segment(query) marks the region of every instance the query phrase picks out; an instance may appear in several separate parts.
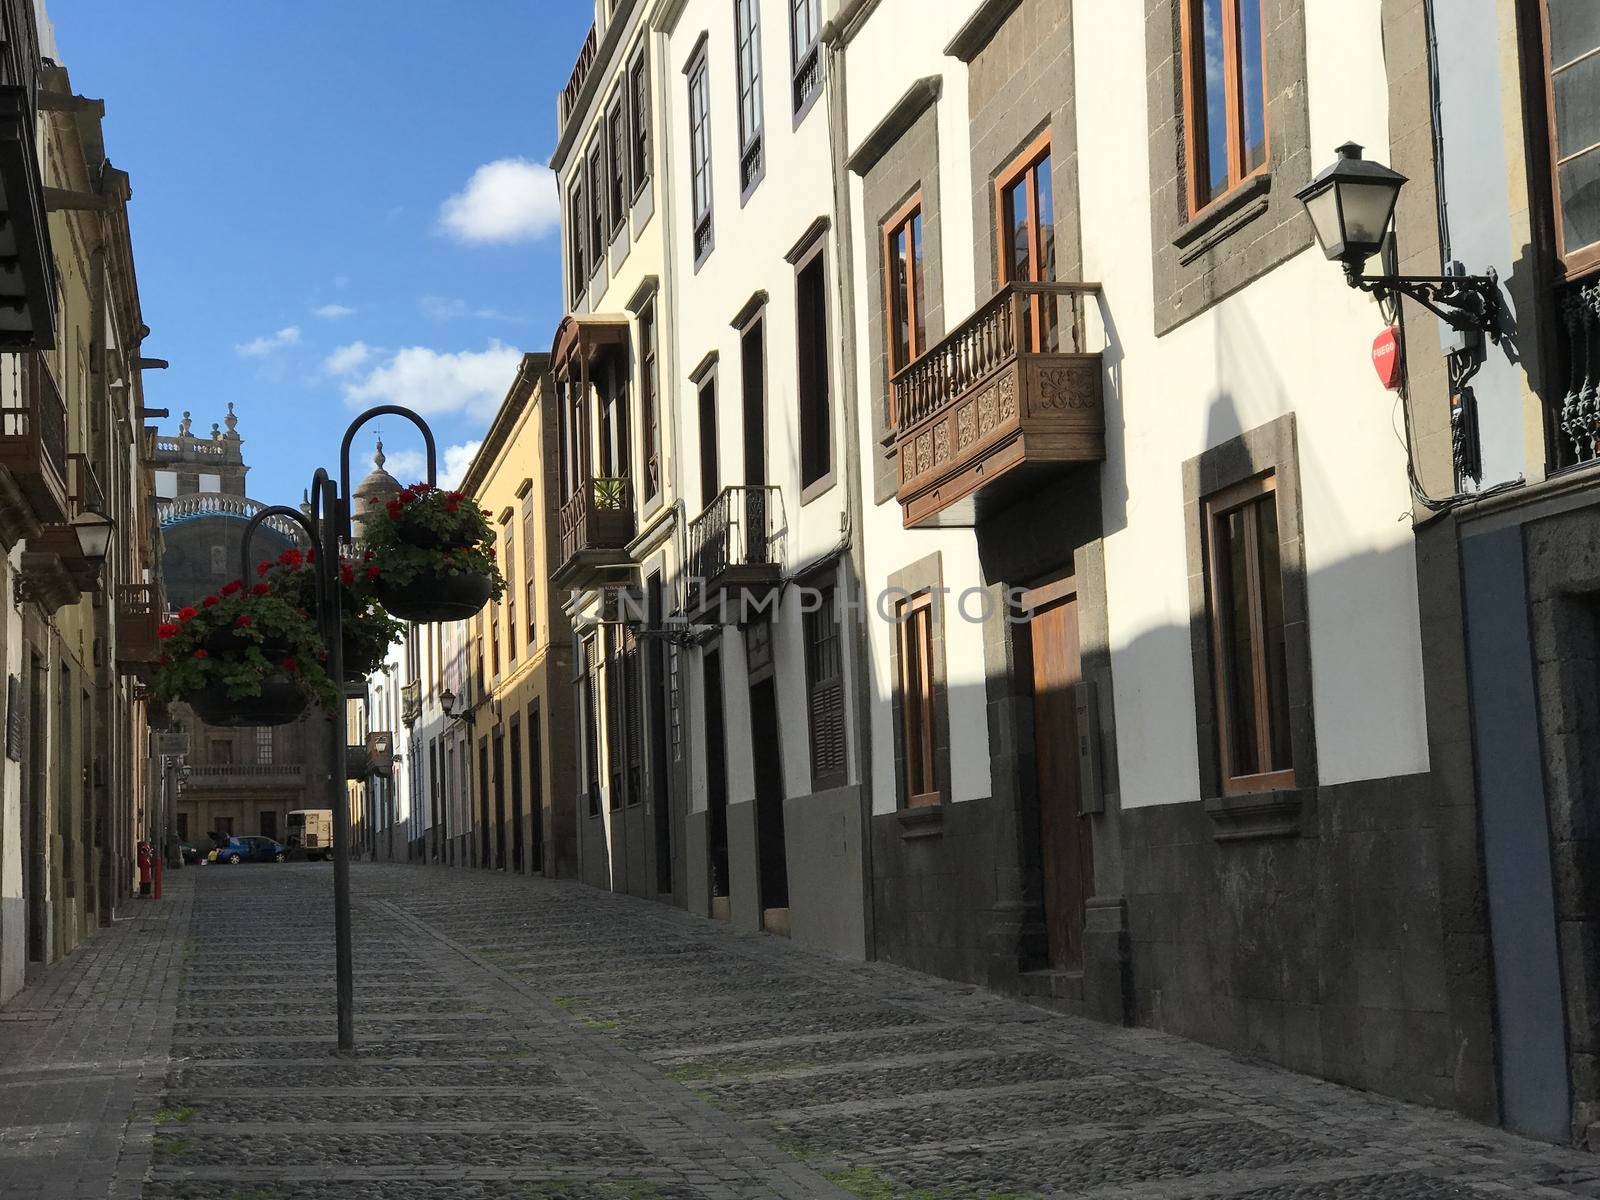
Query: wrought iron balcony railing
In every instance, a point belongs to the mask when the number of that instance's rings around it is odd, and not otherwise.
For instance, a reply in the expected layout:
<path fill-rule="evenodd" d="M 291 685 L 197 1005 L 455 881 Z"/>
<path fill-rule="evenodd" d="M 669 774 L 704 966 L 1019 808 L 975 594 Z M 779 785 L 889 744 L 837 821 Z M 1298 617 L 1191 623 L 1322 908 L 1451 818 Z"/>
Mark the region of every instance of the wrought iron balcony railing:
<path fill-rule="evenodd" d="M 769 485 L 740 485 L 723 488 L 690 527 L 690 576 L 688 607 L 691 614 L 706 615 L 726 597 L 733 600 L 775 586 L 781 578 L 782 503 L 779 488 Z M 738 620 L 739 614 L 730 613 L 729 620 Z"/>
<path fill-rule="evenodd" d="M 900 484 L 897 491 L 906 527 L 973 524 L 982 505 L 1008 501 L 1022 480 L 1104 459 L 1101 353 L 1087 351 L 1083 299 L 1099 293 L 1098 283 L 1010 283 L 947 336 L 892 377 L 890 390 Z"/>
<path fill-rule="evenodd" d="M 1559 466 L 1572 466 L 1600 460 L 1600 276 L 1570 285 L 1558 296 L 1558 311 L 1563 372 L 1556 377 L 1566 385 L 1553 419 L 1558 443 L 1555 458 Z"/>

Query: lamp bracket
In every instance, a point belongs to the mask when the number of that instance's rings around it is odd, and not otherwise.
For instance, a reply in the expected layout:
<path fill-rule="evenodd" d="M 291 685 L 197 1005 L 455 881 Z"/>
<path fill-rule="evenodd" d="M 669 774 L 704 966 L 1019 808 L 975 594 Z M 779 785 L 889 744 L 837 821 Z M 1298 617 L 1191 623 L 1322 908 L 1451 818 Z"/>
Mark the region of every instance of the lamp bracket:
<path fill-rule="evenodd" d="M 1498 275 L 1492 267 L 1483 275 L 1420 276 L 1386 275 L 1367 276 L 1347 267 L 1347 280 L 1352 287 L 1373 294 L 1381 300 L 1388 300 L 1399 294 L 1413 299 L 1456 330 L 1482 332 L 1498 345 L 1500 336 Z"/>

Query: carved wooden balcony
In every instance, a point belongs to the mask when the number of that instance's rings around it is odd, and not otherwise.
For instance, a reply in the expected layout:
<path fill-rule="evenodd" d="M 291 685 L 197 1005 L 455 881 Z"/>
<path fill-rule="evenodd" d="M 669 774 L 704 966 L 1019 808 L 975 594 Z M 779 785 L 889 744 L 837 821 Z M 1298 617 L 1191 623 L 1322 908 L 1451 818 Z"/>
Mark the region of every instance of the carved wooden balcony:
<path fill-rule="evenodd" d="M 1083 297 L 1098 295 L 1100 285 L 1089 283 L 1009 284 L 936 345 L 891 379 L 899 479 L 897 494 L 906 528 L 970 525 L 1064 473 L 1105 458 L 1101 353 L 1085 351 Z"/>
<path fill-rule="evenodd" d="M 401 721 L 408 726 L 415 722 L 421 713 L 421 695 L 420 680 L 412 680 L 402 686 L 400 713 Z"/>
<path fill-rule="evenodd" d="M 8 510 L 7 526 L 12 538 L 36 533 L 40 525 L 65 523 L 71 515 L 69 503 L 66 408 L 46 358 L 36 351 L 8 357 L 0 367 L 0 476 L 6 477 L 0 488 L 0 508 Z"/>
<path fill-rule="evenodd" d="M 572 114 L 595 60 L 598 47 L 597 29 L 592 23 L 569 79 L 562 92 L 559 105 L 559 129 L 564 129 Z"/>
<path fill-rule="evenodd" d="M 161 597 L 158 583 L 122 584 L 117 587 L 115 615 L 117 644 L 116 659 L 119 671 L 124 674 L 141 674 L 153 669 L 161 654 L 157 630 L 161 622 Z"/>
<path fill-rule="evenodd" d="M 560 540 L 560 564 L 551 578 L 558 587 L 584 588 L 631 570 L 634 564 L 626 549 L 636 533 L 630 482 L 626 477 L 594 477 L 584 481 L 562 505 L 558 517 Z"/>
<path fill-rule="evenodd" d="M 783 528 L 781 493 L 777 487 L 752 485 L 725 487 L 690 526 L 690 572 L 687 609 L 690 620 L 697 623 L 743 624 L 772 609 L 769 604 L 782 579 L 781 543 Z"/>

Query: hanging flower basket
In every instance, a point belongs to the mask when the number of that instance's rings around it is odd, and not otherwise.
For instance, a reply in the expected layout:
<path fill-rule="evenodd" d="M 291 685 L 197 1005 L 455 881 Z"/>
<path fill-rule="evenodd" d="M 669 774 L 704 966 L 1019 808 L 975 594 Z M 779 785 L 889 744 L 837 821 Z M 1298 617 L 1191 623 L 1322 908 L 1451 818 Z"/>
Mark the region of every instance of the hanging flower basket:
<path fill-rule="evenodd" d="M 340 561 L 341 594 L 342 664 L 345 683 L 360 682 L 383 662 L 389 648 L 405 636 L 405 625 L 382 608 L 374 594 L 374 574 L 368 569 L 357 570 L 350 561 Z M 278 560 L 258 564 L 257 571 L 277 593 L 298 609 L 309 613 L 315 611 L 317 580 L 314 563 L 297 551 L 286 551 Z"/>
<path fill-rule="evenodd" d="M 323 650 L 309 615 L 262 582 L 247 590 L 235 580 L 197 606 L 182 609 L 174 622 L 163 624 L 157 631 L 164 648 L 154 677 L 154 691 L 161 700 L 178 700 L 191 704 L 207 723 L 223 725 L 267 725 L 291 722 L 313 701 L 327 707 L 336 706 L 341 695 L 320 665 Z"/>
<path fill-rule="evenodd" d="M 372 583 L 374 597 L 395 617 L 418 622 L 458 621 L 475 615 L 489 600 L 503 595 L 506 584 L 495 562 L 495 538 L 486 513 L 462 493 L 414 483 L 387 502 L 382 513 L 368 514 L 365 527 L 366 552 L 359 573 Z"/>
<path fill-rule="evenodd" d="M 200 718 L 209 725 L 225 727 L 244 726 L 271 726 L 291 723 L 299 718 L 309 706 L 311 697 L 293 678 L 286 676 L 272 676 L 261 680 L 258 692 L 254 695 L 236 699 L 230 697 L 226 685 L 220 681 L 212 682 L 186 699 Z"/>

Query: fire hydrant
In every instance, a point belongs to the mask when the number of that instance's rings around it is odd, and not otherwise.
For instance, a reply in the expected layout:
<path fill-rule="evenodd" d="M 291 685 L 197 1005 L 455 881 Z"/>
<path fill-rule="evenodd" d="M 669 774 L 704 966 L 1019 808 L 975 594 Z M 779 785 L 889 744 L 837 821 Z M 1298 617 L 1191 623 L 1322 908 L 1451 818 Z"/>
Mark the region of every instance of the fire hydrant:
<path fill-rule="evenodd" d="M 139 841 L 137 848 L 137 859 L 139 871 L 140 887 L 140 896 L 150 896 L 151 888 L 152 857 L 150 844 L 145 841 Z"/>

